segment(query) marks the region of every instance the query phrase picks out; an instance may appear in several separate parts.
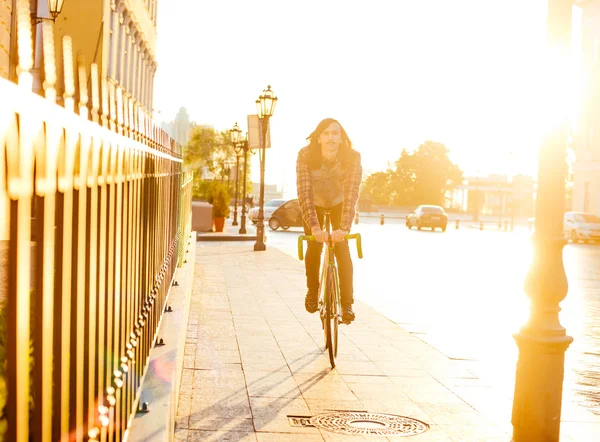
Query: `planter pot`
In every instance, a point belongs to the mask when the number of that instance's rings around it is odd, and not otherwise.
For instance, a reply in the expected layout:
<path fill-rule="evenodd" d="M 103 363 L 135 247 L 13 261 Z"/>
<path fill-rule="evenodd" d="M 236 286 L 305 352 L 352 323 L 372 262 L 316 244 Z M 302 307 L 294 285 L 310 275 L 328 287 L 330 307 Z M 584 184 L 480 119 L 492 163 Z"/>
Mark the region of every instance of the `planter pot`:
<path fill-rule="evenodd" d="M 224 217 L 220 217 L 218 218 L 213 218 L 214 225 L 215 229 L 215 232 L 223 232 L 224 229 L 225 219 Z"/>

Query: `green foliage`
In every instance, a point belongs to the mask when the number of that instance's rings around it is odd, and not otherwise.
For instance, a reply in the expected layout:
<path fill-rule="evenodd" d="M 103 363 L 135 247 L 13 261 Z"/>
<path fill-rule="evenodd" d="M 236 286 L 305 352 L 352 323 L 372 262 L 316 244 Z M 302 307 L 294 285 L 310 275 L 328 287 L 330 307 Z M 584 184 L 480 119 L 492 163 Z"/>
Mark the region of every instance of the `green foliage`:
<path fill-rule="evenodd" d="M 422 204 L 428 204 L 443 205 L 445 192 L 453 189 L 462 182 L 463 174 L 459 167 L 450 161 L 448 149 L 442 144 L 426 140 L 415 152 L 411 153 L 404 149 L 393 167 L 384 172 L 376 172 L 366 177 L 363 183 L 362 194 L 371 199 L 374 204 L 386 204 L 400 206 L 412 206 Z"/>
<path fill-rule="evenodd" d="M 193 181 L 192 194 L 193 199 L 197 199 L 207 201 L 211 198 L 212 188 L 212 181 L 206 180 L 202 180 L 201 177 L 194 175 Z"/>
<path fill-rule="evenodd" d="M 230 209 L 229 204 L 231 199 L 229 195 L 227 187 L 225 184 L 215 181 L 213 183 L 211 196 L 209 201 L 213 206 L 213 218 L 224 218 L 228 217 L 230 213 Z"/>
<path fill-rule="evenodd" d="M 390 177 L 388 173 L 380 171 L 371 174 L 364 180 L 361 191 L 361 199 L 371 200 L 371 204 L 381 205 L 385 205 L 389 204 L 389 185 Z"/>
<path fill-rule="evenodd" d="M 211 127 L 197 126 L 192 131 L 190 140 L 184 148 L 184 168 L 194 170 L 194 177 L 192 193 L 193 198 L 208 201 L 211 196 L 213 180 L 227 181 L 227 162 L 236 163 L 236 154 L 229 135 L 228 131 L 217 131 Z M 250 179 L 251 173 L 250 167 L 251 163 L 251 156 L 249 152 L 247 178 L 247 192 L 251 193 L 252 188 Z M 243 179 L 243 158 L 240 158 L 240 178 Z M 244 183 L 240 182 L 240 196 L 243 188 Z M 232 178 L 235 176 L 232 170 Z M 232 193 L 234 188 L 232 184 Z"/>

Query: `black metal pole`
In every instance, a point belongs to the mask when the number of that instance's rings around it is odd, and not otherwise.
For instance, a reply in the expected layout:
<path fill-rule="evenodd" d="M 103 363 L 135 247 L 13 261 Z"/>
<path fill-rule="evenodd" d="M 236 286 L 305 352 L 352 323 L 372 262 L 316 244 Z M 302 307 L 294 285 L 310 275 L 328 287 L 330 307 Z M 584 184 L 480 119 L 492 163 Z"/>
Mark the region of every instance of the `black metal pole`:
<path fill-rule="evenodd" d="M 230 196 L 230 166 L 228 166 L 226 167 L 227 175 L 227 187 L 228 193 Z"/>
<path fill-rule="evenodd" d="M 248 143 L 246 139 L 243 146 L 244 158 L 243 188 L 242 202 L 241 219 L 241 226 L 239 232 L 241 234 L 247 234 L 246 227 L 246 193 L 247 177 L 248 147 Z"/>
<path fill-rule="evenodd" d="M 260 151 L 262 154 L 260 160 L 260 188 L 259 207 L 257 227 L 257 237 L 254 246 L 254 251 L 262 251 L 266 250 L 266 247 L 264 239 L 264 184 L 265 166 L 266 144 L 266 134 L 269 121 L 269 117 L 264 117 L 261 121 L 261 142 Z"/>
<path fill-rule="evenodd" d="M 560 438 L 560 426 L 565 352 L 573 339 L 567 335 L 559 320 L 560 302 L 567 296 L 568 284 L 562 258 L 563 248 L 566 242 L 563 235 L 563 217 L 567 168 L 565 160 L 568 137 L 569 117 L 562 112 L 561 92 L 568 84 L 566 79 L 557 76 L 544 93 L 552 111 L 547 129 L 543 135 L 538 164 L 538 187 L 536 203 L 535 233 L 532 238 L 534 249 L 533 259 L 525 283 L 525 291 L 531 299 L 530 316 L 528 321 L 514 337 L 519 349 L 519 355 L 517 363 L 512 418 L 514 442 L 558 442 Z M 570 49 L 572 10 L 572 0 L 548 0 L 547 36 L 549 49 L 556 52 L 557 57 L 548 68 L 550 75 L 562 66 Z"/>
<path fill-rule="evenodd" d="M 235 198 L 234 207 L 234 216 L 232 224 L 232 226 L 236 226 L 238 225 L 237 218 L 238 204 L 239 186 L 239 154 L 238 156 L 236 152 L 236 174 L 235 193 L 234 200 Z"/>

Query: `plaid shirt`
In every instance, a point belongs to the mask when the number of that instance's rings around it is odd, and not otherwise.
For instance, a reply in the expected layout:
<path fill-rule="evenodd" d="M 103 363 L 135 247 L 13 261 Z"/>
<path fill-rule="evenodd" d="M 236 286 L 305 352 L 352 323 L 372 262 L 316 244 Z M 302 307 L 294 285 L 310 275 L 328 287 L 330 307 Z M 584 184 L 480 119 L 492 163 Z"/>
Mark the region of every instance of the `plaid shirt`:
<path fill-rule="evenodd" d="M 307 147 L 301 149 L 298 155 L 296 167 L 297 177 L 297 190 L 298 198 L 304 222 L 313 230 L 320 227 L 314 204 L 314 195 L 311 170 L 305 160 L 307 152 Z M 355 215 L 355 209 L 358 199 L 360 186 L 362 179 L 362 170 L 360 154 L 354 150 L 356 158 L 351 165 L 347 167 L 343 185 L 342 213 L 341 218 L 340 228 L 346 231 L 350 231 L 353 219 Z"/>

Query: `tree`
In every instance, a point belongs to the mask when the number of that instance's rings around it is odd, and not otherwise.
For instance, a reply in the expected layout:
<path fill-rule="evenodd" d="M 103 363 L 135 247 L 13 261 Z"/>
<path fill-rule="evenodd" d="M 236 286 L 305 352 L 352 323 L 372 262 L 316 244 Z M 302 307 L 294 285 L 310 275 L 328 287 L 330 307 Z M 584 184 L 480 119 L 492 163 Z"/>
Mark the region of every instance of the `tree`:
<path fill-rule="evenodd" d="M 443 144 L 430 141 L 426 141 L 424 144 L 420 145 L 417 151 L 413 154 L 415 157 L 415 175 L 413 196 L 418 200 L 414 203 L 425 204 L 443 205 L 444 201 L 444 196 L 446 192 L 453 189 L 462 183 L 463 174 L 459 167 L 450 161 L 448 149 Z"/>
<path fill-rule="evenodd" d="M 448 149 L 442 144 L 431 141 L 425 141 L 415 152 L 411 153 L 403 149 L 400 156 L 393 166 L 386 171 L 372 173 L 364 180 L 362 192 L 366 197 L 370 197 L 375 204 L 390 204 L 400 206 L 412 206 L 422 204 L 443 205 L 445 192 L 453 189 L 462 182 L 463 174 L 459 167 L 450 161 Z"/>
<path fill-rule="evenodd" d="M 389 184 L 389 173 L 387 172 L 380 171 L 370 174 L 364 181 L 361 193 L 361 199 L 369 200 L 374 204 L 389 204 L 389 198 L 388 188 Z"/>
<path fill-rule="evenodd" d="M 228 170 L 225 163 L 236 161 L 236 154 L 229 135 L 229 131 L 216 131 L 214 128 L 206 126 L 196 126 L 192 131 L 189 142 L 184 148 L 184 168 L 194 170 L 193 195 L 194 197 L 208 200 L 210 197 L 212 182 L 216 180 L 222 181 L 226 181 Z M 243 160 L 240 160 L 240 176 L 243 176 Z M 248 166 L 248 179 L 250 176 L 250 163 Z M 252 189 L 250 184 L 247 189 Z M 232 187 L 231 192 L 235 191 Z M 240 182 L 240 190 L 242 185 Z"/>
<path fill-rule="evenodd" d="M 416 157 L 403 148 L 399 159 L 395 163 L 395 169 L 390 171 L 390 204 L 401 206 L 414 205 L 416 199 L 414 195 L 417 170 Z"/>

